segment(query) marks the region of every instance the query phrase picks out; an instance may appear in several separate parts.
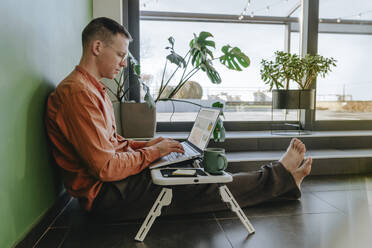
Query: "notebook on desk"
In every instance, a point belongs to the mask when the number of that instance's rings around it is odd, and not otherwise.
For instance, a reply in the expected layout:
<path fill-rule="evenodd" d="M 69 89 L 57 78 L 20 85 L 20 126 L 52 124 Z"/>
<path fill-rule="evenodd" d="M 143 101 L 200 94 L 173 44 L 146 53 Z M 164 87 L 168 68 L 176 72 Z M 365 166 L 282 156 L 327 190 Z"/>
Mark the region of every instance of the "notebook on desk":
<path fill-rule="evenodd" d="M 210 108 L 206 108 L 202 107 L 199 111 L 191 131 L 186 141 L 181 142 L 185 152 L 184 154 L 173 152 L 155 161 L 151 164 L 149 168 L 153 169 L 178 163 L 186 161 L 190 161 L 199 158 L 203 156 L 203 151 L 207 146 L 209 142 L 212 133 L 215 127 L 220 111 L 219 109 Z"/>

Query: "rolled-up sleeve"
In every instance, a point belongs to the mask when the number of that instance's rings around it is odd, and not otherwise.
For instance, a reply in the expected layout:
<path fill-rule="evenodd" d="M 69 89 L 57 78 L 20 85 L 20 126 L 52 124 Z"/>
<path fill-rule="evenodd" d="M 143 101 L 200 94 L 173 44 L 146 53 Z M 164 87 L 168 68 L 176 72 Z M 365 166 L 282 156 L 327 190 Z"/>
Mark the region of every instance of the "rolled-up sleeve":
<path fill-rule="evenodd" d="M 127 140 L 120 135 L 118 134 L 116 134 L 117 138 L 118 141 L 121 142 L 127 142 L 125 141 L 129 142 L 129 146 L 133 149 L 135 150 L 137 149 L 144 148 L 146 145 L 148 141 L 129 140 Z"/>
<path fill-rule="evenodd" d="M 112 142 L 110 141 L 111 137 L 105 122 L 104 113 L 101 108 L 100 103 L 96 96 L 88 91 L 79 91 L 68 97 L 68 102 L 64 102 L 62 110 L 57 118 L 57 124 L 66 126 L 60 130 L 65 132 L 64 135 L 72 145 L 90 173 L 95 177 L 101 181 L 114 181 L 121 180 L 131 175 L 137 174 L 148 166 L 152 162 L 160 157 L 159 149 L 152 147 L 144 147 L 146 142 L 136 143 L 131 140 L 130 146 L 136 147 L 135 151 L 121 152 L 117 152 Z"/>

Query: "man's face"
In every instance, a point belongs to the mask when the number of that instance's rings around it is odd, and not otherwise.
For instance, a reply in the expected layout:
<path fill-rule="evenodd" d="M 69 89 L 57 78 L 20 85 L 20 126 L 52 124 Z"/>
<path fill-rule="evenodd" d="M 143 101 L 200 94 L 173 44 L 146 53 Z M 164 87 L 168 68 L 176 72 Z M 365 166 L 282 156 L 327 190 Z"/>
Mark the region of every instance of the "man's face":
<path fill-rule="evenodd" d="M 127 67 L 127 60 L 129 41 L 126 37 L 120 34 L 116 34 L 116 35 L 112 37 L 112 42 L 105 42 L 101 51 L 97 57 L 97 63 L 100 76 L 105 78 L 112 79 L 120 72 L 122 67 Z"/>

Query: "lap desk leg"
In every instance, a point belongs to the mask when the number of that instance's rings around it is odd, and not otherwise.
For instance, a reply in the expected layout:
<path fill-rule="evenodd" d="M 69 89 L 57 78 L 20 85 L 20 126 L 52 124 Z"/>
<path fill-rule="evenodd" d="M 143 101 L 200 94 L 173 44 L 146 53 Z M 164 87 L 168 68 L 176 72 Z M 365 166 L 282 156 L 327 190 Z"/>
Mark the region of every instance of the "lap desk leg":
<path fill-rule="evenodd" d="M 253 226 L 248 219 L 238 204 L 229 190 L 226 185 L 224 185 L 219 187 L 219 191 L 223 201 L 229 203 L 230 205 L 231 210 L 236 213 L 240 220 L 247 230 L 249 234 L 256 232 Z"/>
<path fill-rule="evenodd" d="M 151 209 L 136 235 L 135 240 L 142 242 L 145 238 L 153 223 L 157 217 L 161 215 L 161 207 L 170 205 L 172 198 L 172 188 L 163 188 Z M 238 204 L 229 190 L 226 185 L 219 186 L 219 190 L 222 200 L 223 201 L 230 204 L 231 210 L 236 213 L 240 220 L 247 230 L 250 235 L 256 231 L 253 226 L 248 219 Z"/>
<path fill-rule="evenodd" d="M 140 241 L 142 242 L 145 238 L 153 223 L 156 218 L 161 215 L 161 208 L 170 204 L 171 203 L 172 195 L 172 189 L 168 188 L 163 188 L 151 209 L 139 230 L 135 238 L 136 241 Z"/>

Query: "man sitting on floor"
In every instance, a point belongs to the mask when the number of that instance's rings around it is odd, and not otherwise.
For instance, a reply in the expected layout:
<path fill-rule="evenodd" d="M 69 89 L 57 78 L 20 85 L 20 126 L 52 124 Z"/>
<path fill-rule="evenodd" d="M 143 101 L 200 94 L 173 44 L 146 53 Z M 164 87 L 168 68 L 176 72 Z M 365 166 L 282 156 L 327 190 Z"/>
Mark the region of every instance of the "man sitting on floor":
<path fill-rule="evenodd" d="M 160 137 L 147 141 L 139 141 L 127 140 L 116 133 L 115 119 L 112 105 L 105 86 L 99 81 L 103 78 L 113 79 L 127 63 L 128 46 L 132 38 L 123 26 L 108 18 L 98 18 L 91 21 L 82 32 L 83 53 L 79 65 L 60 83 L 55 91 L 48 97 L 46 123 L 49 137 L 53 144 L 53 153 L 58 165 L 63 168 L 63 178 L 68 194 L 78 198 L 81 205 L 85 210 L 110 217 L 123 219 L 144 217 L 161 190 L 160 186 L 152 184 L 148 167 L 153 161 L 172 152 L 184 153 L 182 145 L 174 140 Z M 299 139 L 292 139 L 286 152 L 279 161 L 263 166 L 258 171 L 233 174 L 233 181 L 227 185 L 240 205 L 244 207 L 281 197 L 288 199 L 297 199 L 301 196 L 300 187 L 303 178 L 310 173 L 312 160 L 304 158 L 306 150 L 305 146 Z M 216 192 L 217 187 L 214 183 L 206 185 L 191 185 L 176 187 L 171 205 L 164 214 L 192 213 L 226 209 Z"/>

